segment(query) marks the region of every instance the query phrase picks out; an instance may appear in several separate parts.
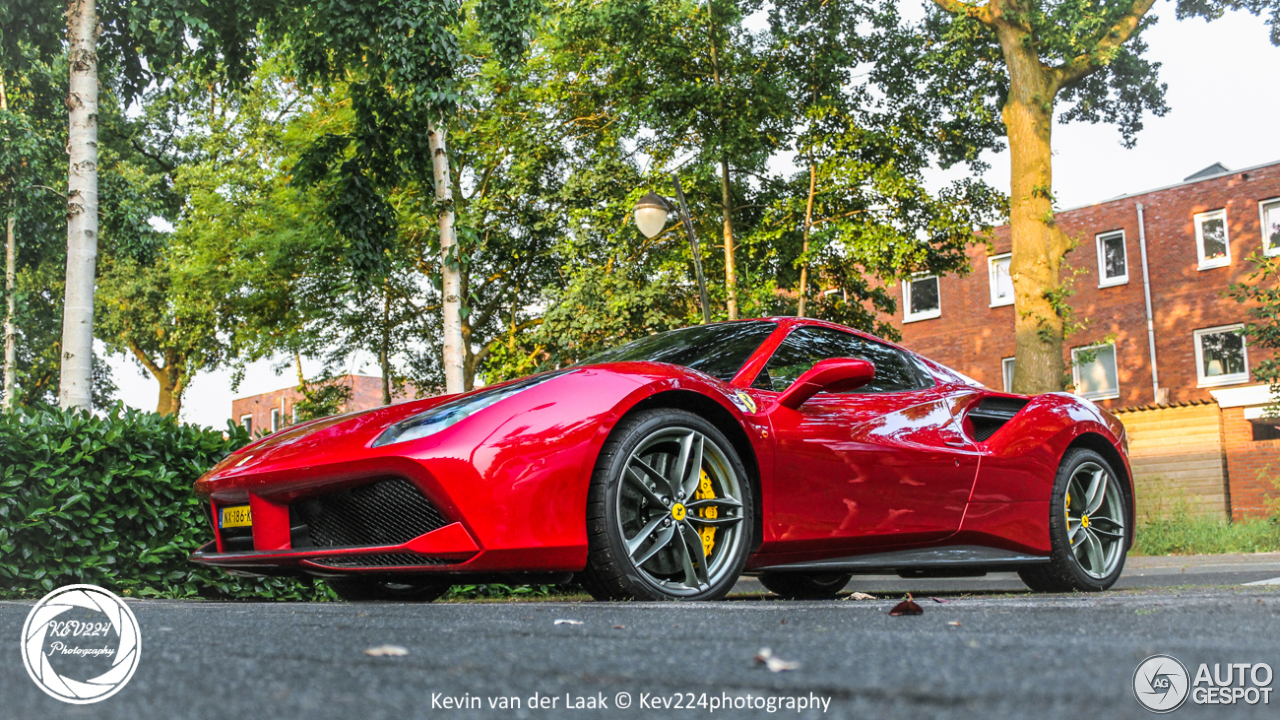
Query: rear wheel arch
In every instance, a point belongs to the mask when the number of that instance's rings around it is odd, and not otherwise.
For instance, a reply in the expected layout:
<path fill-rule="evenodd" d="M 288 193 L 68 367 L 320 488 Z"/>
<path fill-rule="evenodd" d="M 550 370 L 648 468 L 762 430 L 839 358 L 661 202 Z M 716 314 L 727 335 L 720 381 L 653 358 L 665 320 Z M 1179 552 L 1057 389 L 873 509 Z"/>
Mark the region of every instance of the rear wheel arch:
<path fill-rule="evenodd" d="M 696 414 L 714 425 L 730 442 L 745 467 L 752 490 L 753 506 L 753 535 L 752 552 L 760 546 L 763 536 L 763 518 L 760 467 L 756 452 L 741 425 L 731 413 L 714 400 L 700 393 L 687 390 L 667 390 L 653 395 L 637 403 L 627 411 L 614 427 L 618 427 L 626 417 L 642 411 L 661 408 L 680 409 Z"/>
<path fill-rule="evenodd" d="M 1126 502 L 1127 517 L 1126 522 L 1130 528 L 1134 528 L 1136 514 L 1135 491 L 1133 479 L 1130 475 L 1123 457 L 1107 438 L 1097 432 L 1085 432 L 1074 439 L 1064 451 L 1064 457 L 1066 452 L 1074 448 L 1083 448 L 1094 451 L 1103 457 L 1119 477 Z M 1128 541 L 1131 548 L 1136 534 L 1131 532 Z"/>

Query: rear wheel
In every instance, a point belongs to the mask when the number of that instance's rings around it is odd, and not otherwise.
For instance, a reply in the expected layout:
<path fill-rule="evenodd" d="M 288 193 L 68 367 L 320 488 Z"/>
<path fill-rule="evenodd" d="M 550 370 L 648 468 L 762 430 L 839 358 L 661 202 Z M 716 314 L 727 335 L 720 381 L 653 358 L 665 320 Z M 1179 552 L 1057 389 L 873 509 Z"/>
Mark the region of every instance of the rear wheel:
<path fill-rule="evenodd" d="M 765 588 L 782 597 L 790 599 L 828 599 L 836 597 L 852 578 L 852 574 L 848 573 L 762 573 L 759 578 Z"/>
<path fill-rule="evenodd" d="M 353 576 L 354 577 L 332 578 L 325 580 L 341 599 L 350 602 L 379 601 L 432 602 L 447 593 L 451 585 L 427 581 L 420 581 L 401 583 L 384 580 Z"/>
<path fill-rule="evenodd" d="M 1100 591 L 1112 587 L 1122 572 L 1128 545 L 1127 498 L 1115 472 L 1107 460 L 1097 453 L 1083 448 L 1073 448 L 1065 454 L 1056 479 L 1050 506 L 1049 529 L 1052 549 L 1049 563 L 1022 569 L 1018 574 L 1031 589 L 1040 592 Z"/>
<path fill-rule="evenodd" d="M 630 416 L 614 430 L 598 458 L 589 493 L 587 513 L 588 564 L 578 577 L 590 594 L 598 600 L 713 600 L 727 595 L 744 567 L 751 545 L 752 489 L 742 462 L 724 435 L 704 418 L 683 410 L 657 409 Z"/>

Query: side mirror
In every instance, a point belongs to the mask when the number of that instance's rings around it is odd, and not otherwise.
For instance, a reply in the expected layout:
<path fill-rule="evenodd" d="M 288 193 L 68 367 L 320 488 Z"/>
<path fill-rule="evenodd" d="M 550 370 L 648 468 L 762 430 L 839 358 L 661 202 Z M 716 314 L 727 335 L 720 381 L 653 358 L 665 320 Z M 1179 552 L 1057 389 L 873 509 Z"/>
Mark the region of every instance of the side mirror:
<path fill-rule="evenodd" d="M 820 361 L 809 370 L 801 375 L 779 398 L 779 404 L 790 409 L 796 409 L 818 392 L 843 392 L 853 390 L 863 386 L 872 381 L 875 375 L 875 368 L 868 360 L 847 358 L 833 358 Z"/>

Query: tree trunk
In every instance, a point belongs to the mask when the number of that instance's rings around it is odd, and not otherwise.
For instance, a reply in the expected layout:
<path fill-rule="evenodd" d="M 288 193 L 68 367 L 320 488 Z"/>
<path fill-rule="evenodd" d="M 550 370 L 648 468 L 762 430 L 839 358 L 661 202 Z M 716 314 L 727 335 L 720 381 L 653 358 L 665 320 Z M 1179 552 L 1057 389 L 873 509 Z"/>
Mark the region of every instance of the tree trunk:
<path fill-rule="evenodd" d="M 97 133 L 98 111 L 98 84 L 96 58 L 96 41 L 98 22 L 94 0 L 72 0 L 67 14 L 70 72 L 67 104 L 69 108 L 69 168 L 67 201 L 68 241 L 60 381 L 60 403 L 62 408 L 92 408 L 91 380 L 92 374 L 94 292 L 98 231 L 98 148 Z"/>
<path fill-rule="evenodd" d="M 382 406 L 391 405 L 392 400 L 391 393 L 391 373 L 389 345 L 390 341 L 389 335 L 390 331 L 389 325 L 390 305 L 390 291 L 388 285 L 384 281 L 384 304 L 382 318 L 382 335 L 379 350 L 379 361 L 382 377 Z"/>
<path fill-rule="evenodd" d="M 16 287 L 16 241 L 14 231 L 13 201 L 12 198 L 6 220 L 5 292 L 6 302 L 6 313 L 4 327 L 4 398 L 3 409 L 13 409 L 16 399 L 16 298 L 14 294 Z M 0 111 L 8 112 L 7 93 L 3 76 L 0 76 Z"/>
<path fill-rule="evenodd" d="M 809 241 L 812 224 L 812 214 L 816 191 L 816 165 L 810 157 L 809 169 L 810 179 L 806 209 L 805 221 L 803 231 L 802 254 L 807 254 L 809 249 Z M 804 260 L 801 267 L 797 317 L 804 317 L 806 313 L 806 304 L 808 284 L 808 261 Z"/>
<path fill-rule="evenodd" d="M 152 373 L 159 383 L 160 389 L 156 412 L 165 416 L 176 415 L 180 412 L 182 387 L 181 383 L 173 378 L 172 368 L 164 368 L 162 372 L 158 374 Z"/>
<path fill-rule="evenodd" d="M 1060 265 L 1070 243 L 1053 218 L 1051 128 L 1056 87 L 1054 78 L 1040 62 L 1034 48 L 1022 30 L 1002 24 L 996 29 L 1010 74 L 1010 93 L 1001 111 L 1011 150 L 1010 224 L 1012 237 L 1011 275 L 1015 294 L 1016 357 L 1013 392 L 1033 394 L 1063 390 L 1066 370 L 1063 357 L 1064 327 Z"/>
<path fill-rule="evenodd" d="M 465 386 L 465 366 L 461 311 L 460 266 L 454 224 L 454 210 L 444 128 L 433 124 L 429 129 L 429 143 L 433 158 L 433 167 L 436 199 L 441 208 L 438 222 L 440 234 L 443 314 L 443 361 L 447 394 L 463 393 Z"/>
<path fill-rule="evenodd" d="M 732 219 L 732 201 L 728 161 L 722 157 L 721 166 L 722 201 L 723 225 L 723 237 L 725 257 L 726 292 L 726 308 L 729 321 L 738 319 L 738 308 L 736 288 L 737 282 L 734 237 Z"/>

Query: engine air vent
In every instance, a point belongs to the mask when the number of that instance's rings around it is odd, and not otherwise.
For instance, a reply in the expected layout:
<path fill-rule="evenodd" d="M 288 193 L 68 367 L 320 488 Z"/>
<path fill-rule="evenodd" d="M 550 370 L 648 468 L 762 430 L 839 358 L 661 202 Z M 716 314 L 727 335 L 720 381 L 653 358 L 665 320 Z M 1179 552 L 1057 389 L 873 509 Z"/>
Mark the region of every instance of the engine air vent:
<path fill-rule="evenodd" d="M 336 568 L 404 567 L 446 565 L 451 561 L 435 557 L 407 554 L 370 554 L 368 555 L 353 555 L 333 556 L 316 559 L 311 561 L 316 564 Z"/>
<path fill-rule="evenodd" d="M 1000 397 L 988 397 L 983 400 L 967 414 L 973 439 L 978 442 L 984 442 L 990 438 L 1029 403 L 1028 399 Z"/>

